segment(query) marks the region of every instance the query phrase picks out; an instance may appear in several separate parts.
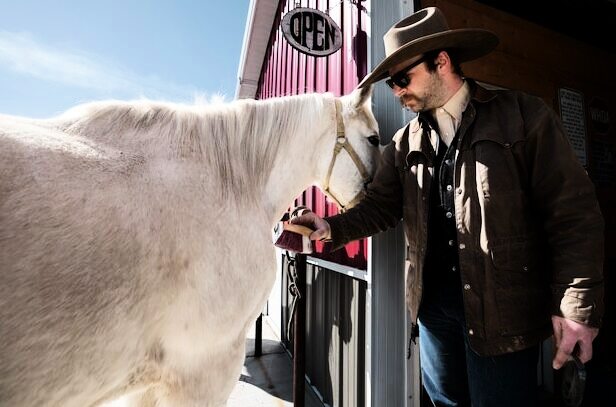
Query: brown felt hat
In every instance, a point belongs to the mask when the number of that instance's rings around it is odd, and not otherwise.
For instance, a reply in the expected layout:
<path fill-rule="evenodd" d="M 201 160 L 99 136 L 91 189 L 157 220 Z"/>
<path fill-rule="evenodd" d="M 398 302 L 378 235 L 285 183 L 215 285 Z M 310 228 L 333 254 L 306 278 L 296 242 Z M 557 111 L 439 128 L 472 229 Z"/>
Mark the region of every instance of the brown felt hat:
<path fill-rule="evenodd" d="M 473 28 L 457 29 L 450 29 L 443 14 L 438 8 L 429 7 L 420 10 L 398 22 L 383 36 L 386 58 L 378 65 L 361 82 L 357 87 L 362 87 L 389 77 L 389 69 L 407 60 L 410 64 L 421 57 L 424 53 L 435 50 L 446 49 L 454 52 L 458 62 L 469 61 L 485 55 L 494 49 L 499 41 L 497 36 L 491 31 Z"/>

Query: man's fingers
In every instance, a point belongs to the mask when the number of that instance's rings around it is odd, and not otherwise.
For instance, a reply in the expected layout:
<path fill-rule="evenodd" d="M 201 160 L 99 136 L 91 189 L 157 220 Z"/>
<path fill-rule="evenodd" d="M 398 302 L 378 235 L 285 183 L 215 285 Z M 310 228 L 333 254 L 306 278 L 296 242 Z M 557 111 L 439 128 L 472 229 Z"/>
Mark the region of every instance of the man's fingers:
<path fill-rule="evenodd" d="M 321 240 L 326 238 L 327 236 L 327 231 L 322 229 L 316 229 L 310 236 L 310 240 Z"/>
<path fill-rule="evenodd" d="M 315 231 L 309 236 L 310 240 L 319 240 L 328 239 L 330 236 L 330 228 L 328 223 L 324 220 L 312 212 L 309 212 L 299 216 L 291 219 L 290 222 L 294 224 L 300 224 L 309 227 Z"/>
<path fill-rule="evenodd" d="M 598 333 L 598 329 L 576 321 L 553 315 L 552 320 L 554 333 L 555 345 L 557 350 L 553 362 L 554 369 L 559 369 L 567 360 L 574 350 L 577 356 L 583 364 L 592 359 L 592 342 Z M 576 349 L 576 344 L 579 347 Z"/>
<path fill-rule="evenodd" d="M 307 213 L 300 216 L 294 217 L 290 219 L 290 223 L 302 225 L 310 227 L 314 225 L 315 218 L 314 213 L 310 212 Z"/>
<path fill-rule="evenodd" d="M 560 342 L 562 338 L 562 327 L 561 322 L 559 317 L 553 316 L 552 315 L 553 334 L 554 332 L 555 345 L 557 348 L 560 346 Z"/>
<path fill-rule="evenodd" d="M 561 340 L 560 346 L 558 346 L 556 354 L 553 360 L 553 369 L 560 369 L 565 362 L 566 362 L 568 358 L 571 354 L 575 346 L 576 341 L 570 341 L 571 338 L 566 337 Z"/>
<path fill-rule="evenodd" d="M 290 223 L 297 224 L 302 224 L 307 222 L 310 218 L 309 214 L 305 214 L 303 215 L 290 218 Z"/>
<path fill-rule="evenodd" d="M 592 357 L 592 342 L 584 341 L 580 341 L 579 344 L 579 354 L 577 355 L 581 362 L 584 363 L 588 362 Z"/>
<path fill-rule="evenodd" d="M 557 370 L 561 368 L 568 359 L 569 358 L 569 354 L 560 349 L 558 349 L 555 356 L 553 360 L 553 369 Z"/>

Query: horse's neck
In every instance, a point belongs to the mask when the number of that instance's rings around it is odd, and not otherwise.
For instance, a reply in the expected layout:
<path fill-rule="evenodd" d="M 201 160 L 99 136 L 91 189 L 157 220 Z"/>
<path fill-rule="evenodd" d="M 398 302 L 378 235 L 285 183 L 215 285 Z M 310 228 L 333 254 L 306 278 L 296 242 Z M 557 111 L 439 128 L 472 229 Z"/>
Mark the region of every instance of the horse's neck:
<path fill-rule="evenodd" d="M 80 135 L 87 135 L 95 140 L 110 143 L 124 151 L 130 151 L 129 147 L 149 155 L 155 155 L 171 159 L 188 156 L 199 160 L 219 183 L 223 197 L 233 198 L 241 206 L 258 204 L 262 206 L 269 220 L 274 221 L 293 203 L 293 199 L 316 181 L 331 158 L 336 134 L 336 112 L 334 98 L 330 95 L 303 95 L 260 102 L 246 102 L 237 106 L 238 111 L 233 109 L 200 114 L 207 125 L 194 127 L 201 137 L 193 137 L 193 132 L 177 133 L 169 128 L 188 128 L 188 123 L 179 121 L 178 117 L 197 117 L 189 114 L 169 114 L 172 108 L 144 103 L 133 105 L 95 105 L 79 109 L 59 120 L 65 130 Z M 176 122 L 169 123 L 166 117 L 175 117 Z M 151 126 L 163 126 L 154 131 Z M 130 137 L 124 135 L 129 130 Z M 82 117 L 85 111 L 86 119 Z"/>
<path fill-rule="evenodd" d="M 263 201 L 269 217 L 273 220 L 277 220 L 299 195 L 318 180 L 325 164 L 321 161 L 330 161 L 336 138 L 336 114 L 334 98 L 327 98 L 322 102 L 323 108 L 321 112 L 313 112 L 314 116 L 302 115 L 299 131 L 294 134 L 282 134 L 281 137 L 290 137 L 290 141 L 285 144 L 277 156 L 272 171 L 263 191 Z"/>

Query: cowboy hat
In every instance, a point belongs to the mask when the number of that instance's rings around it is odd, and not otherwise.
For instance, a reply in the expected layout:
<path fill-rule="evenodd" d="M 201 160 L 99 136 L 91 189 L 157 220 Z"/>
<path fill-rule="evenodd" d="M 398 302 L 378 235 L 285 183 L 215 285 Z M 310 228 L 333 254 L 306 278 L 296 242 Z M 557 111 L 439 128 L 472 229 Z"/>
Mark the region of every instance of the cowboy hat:
<path fill-rule="evenodd" d="M 362 87 L 389 77 L 389 69 L 409 59 L 409 64 L 420 58 L 424 53 L 440 49 L 454 51 L 458 62 L 463 62 L 478 58 L 492 51 L 498 43 L 498 37 L 489 30 L 471 28 L 461 29 L 450 29 L 442 12 L 437 7 L 429 7 L 418 11 L 395 24 L 383 37 L 386 57 L 376 68 L 362 80 L 358 87 Z"/>

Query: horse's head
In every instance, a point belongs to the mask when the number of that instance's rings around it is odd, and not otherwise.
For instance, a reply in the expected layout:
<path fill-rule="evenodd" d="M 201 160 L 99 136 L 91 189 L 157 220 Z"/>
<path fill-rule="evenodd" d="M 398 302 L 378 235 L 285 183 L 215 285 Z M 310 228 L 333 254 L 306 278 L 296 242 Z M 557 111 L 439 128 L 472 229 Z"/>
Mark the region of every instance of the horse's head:
<path fill-rule="evenodd" d="M 371 102 L 372 86 L 353 90 L 351 94 L 341 97 L 336 100 L 338 131 L 331 160 L 324 160 L 323 177 L 319 186 L 342 210 L 347 209 L 353 206 L 362 198 L 365 187 L 372 179 L 379 154 L 380 141 L 378 131 L 378 125 L 371 109 Z"/>

